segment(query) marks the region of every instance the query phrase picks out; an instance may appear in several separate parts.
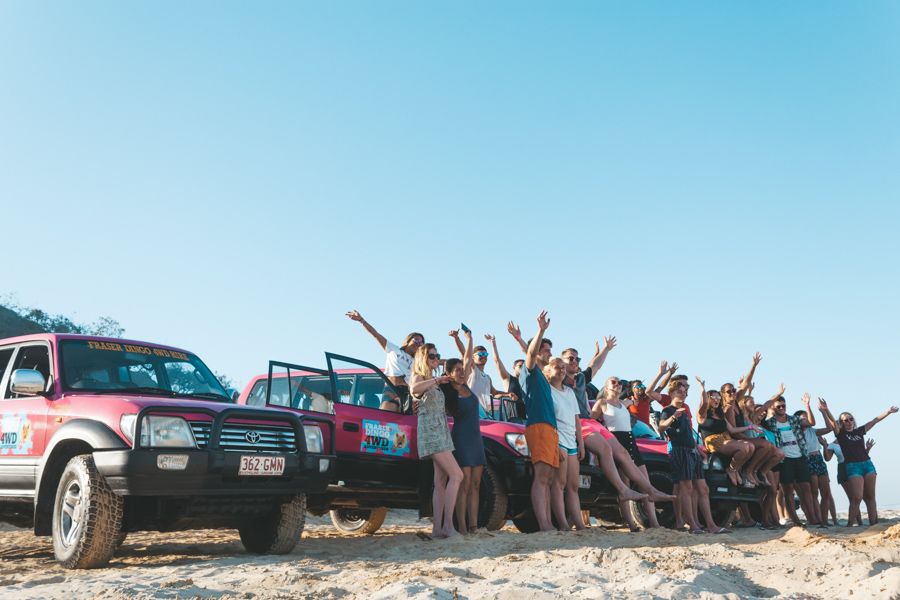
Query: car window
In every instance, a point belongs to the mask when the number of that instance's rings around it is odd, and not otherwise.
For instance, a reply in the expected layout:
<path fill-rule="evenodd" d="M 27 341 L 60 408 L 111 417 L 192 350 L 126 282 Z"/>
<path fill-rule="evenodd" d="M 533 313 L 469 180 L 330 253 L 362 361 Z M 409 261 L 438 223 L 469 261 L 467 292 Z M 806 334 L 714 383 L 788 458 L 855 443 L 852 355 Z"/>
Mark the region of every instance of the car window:
<path fill-rule="evenodd" d="M 50 375 L 50 367 L 49 348 L 44 345 L 36 345 L 20 347 L 18 352 L 15 357 L 12 367 L 12 371 L 19 369 L 33 369 L 38 371 L 43 375 L 45 382 L 49 383 Z M 14 398 L 21 396 L 18 394 L 13 394 L 11 390 L 12 378 L 10 376 L 4 398 Z"/>
<path fill-rule="evenodd" d="M 266 398 L 267 382 L 266 380 L 259 380 L 251 389 L 246 404 L 249 406 L 257 406 L 261 407 L 265 405 Z"/>

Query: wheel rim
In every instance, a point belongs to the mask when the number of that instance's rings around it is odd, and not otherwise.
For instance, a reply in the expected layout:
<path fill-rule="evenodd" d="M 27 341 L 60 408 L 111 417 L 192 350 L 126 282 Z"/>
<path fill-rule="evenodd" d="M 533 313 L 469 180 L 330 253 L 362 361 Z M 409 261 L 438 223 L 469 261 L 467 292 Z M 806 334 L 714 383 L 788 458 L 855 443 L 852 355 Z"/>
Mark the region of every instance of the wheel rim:
<path fill-rule="evenodd" d="M 339 511 L 340 518 L 349 525 L 354 526 L 359 526 L 368 520 L 371 511 L 364 511 L 349 509 L 343 509 Z"/>
<path fill-rule="evenodd" d="M 65 546 L 71 546 L 77 539 L 82 528 L 83 512 L 83 490 L 77 480 L 71 482 L 66 488 L 61 504 L 59 517 L 60 529 L 60 539 Z"/>

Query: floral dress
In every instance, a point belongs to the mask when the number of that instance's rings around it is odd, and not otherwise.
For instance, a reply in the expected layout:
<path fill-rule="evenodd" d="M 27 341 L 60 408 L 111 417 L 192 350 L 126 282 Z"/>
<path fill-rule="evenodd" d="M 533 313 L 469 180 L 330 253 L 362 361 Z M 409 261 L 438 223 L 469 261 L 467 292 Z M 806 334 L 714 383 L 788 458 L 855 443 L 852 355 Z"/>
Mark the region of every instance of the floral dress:
<path fill-rule="evenodd" d="M 418 418 L 417 427 L 417 438 L 418 454 L 421 459 L 440 452 L 453 451 L 454 447 L 449 428 L 446 413 L 444 392 L 436 386 L 427 390 L 420 399 L 417 414 Z"/>

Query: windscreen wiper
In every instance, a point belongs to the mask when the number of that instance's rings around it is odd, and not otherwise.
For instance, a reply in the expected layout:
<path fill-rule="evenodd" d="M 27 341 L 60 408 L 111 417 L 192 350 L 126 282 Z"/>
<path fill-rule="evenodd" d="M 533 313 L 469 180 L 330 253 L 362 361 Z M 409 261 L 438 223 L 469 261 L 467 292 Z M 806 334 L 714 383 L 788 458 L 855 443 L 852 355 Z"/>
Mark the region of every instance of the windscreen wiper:
<path fill-rule="evenodd" d="M 231 402 L 231 399 L 227 396 L 218 393 L 212 392 L 194 392 L 196 393 L 178 394 L 181 396 L 185 396 L 195 398 L 202 398 L 216 400 L 221 400 L 227 402 Z"/>
<path fill-rule="evenodd" d="M 174 392 L 162 388 L 146 386 L 144 387 L 137 386 L 133 387 L 127 387 L 110 389 L 94 390 L 77 390 L 80 391 L 88 391 L 95 394 L 117 394 L 140 393 L 154 395 L 161 395 L 169 397 L 174 397 Z"/>

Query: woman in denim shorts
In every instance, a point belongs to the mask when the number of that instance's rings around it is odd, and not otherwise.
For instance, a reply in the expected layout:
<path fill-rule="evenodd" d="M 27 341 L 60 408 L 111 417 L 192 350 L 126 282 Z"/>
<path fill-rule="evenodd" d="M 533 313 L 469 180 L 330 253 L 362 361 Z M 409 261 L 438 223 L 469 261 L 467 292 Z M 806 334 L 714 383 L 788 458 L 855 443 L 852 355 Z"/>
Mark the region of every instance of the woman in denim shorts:
<path fill-rule="evenodd" d="M 855 524 L 860 515 L 860 502 L 865 501 L 869 518 L 869 526 L 878 523 L 875 489 L 877 473 L 866 449 L 865 434 L 877 423 L 899 410 L 897 406 L 893 406 L 864 425 L 857 427 L 854 417 L 848 412 L 842 412 L 837 420 L 833 418 L 824 399 L 819 398 L 819 408 L 826 420 L 832 427 L 844 456 L 847 479 L 847 486 L 850 496 L 850 503 L 848 519 L 848 526 Z"/>

